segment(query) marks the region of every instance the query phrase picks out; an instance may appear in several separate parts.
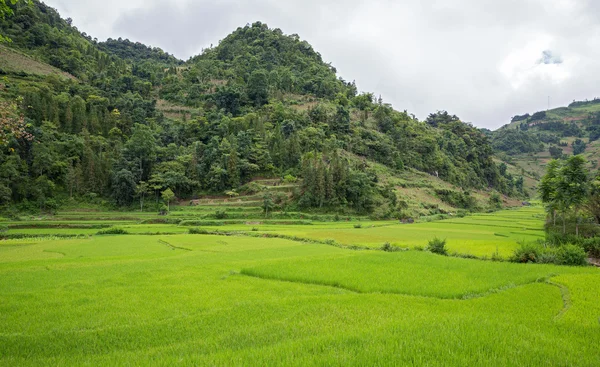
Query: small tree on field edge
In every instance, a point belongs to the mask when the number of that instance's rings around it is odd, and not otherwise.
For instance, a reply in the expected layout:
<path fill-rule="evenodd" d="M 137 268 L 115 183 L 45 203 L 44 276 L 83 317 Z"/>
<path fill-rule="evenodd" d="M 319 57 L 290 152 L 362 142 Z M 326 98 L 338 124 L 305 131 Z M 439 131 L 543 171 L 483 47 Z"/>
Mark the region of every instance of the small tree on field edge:
<path fill-rule="evenodd" d="M 163 200 L 167 202 L 167 207 L 170 212 L 170 203 L 175 197 L 175 195 L 171 189 L 166 189 L 166 190 L 162 192 L 161 197 L 162 195 Z"/>

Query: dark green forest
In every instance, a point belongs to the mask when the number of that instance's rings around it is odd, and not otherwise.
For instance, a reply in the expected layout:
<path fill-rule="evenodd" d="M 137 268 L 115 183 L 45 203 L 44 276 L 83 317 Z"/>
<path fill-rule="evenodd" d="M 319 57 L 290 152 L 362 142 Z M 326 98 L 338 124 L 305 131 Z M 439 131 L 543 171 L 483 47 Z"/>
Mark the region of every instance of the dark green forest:
<path fill-rule="evenodd" d="M 177 197 L 189 199 L 204 195 L 221 195 L 230 190 L 244 191 L 255 177 L 300 179 L 291 201 L 300 208 L 347 209 L 366 213 L 395 194 L 365 165 L 365 161 L 377 162 L 396 172 L 411 169 L 425 172 L 465 189 L 495 190 L 508 195 L 522 195 L 522 181 L 500 169 L 492 160 L 493 150 L 490 139 L 479 130 L 444 111 L 433 112 L 424 122 L 405 111 L 401 113 L 370 93 L 359 93 L 355 84 L 338 77 L 335 68 L 298 35 L 288 35 L 259 22 L 239 28 L 211 48 L 185 62 L 161 50 L 119 38 L 101 42 L 71 26 L 71 20 L 62 19 L 55 10 L 38 1 L 7 3 L 12 12 L 0 20 L 0 34 L 11 40 L 4 45 L 66 72 L 72 77 L 12 73 L 0 67 L 0 113 L 2 124 L 0 139 L 0 207 L 24 210 L 54 210 L 70 198 L 85 201 L 108 200 L 116 207 L 130 207 L 138 195 L 153 195 L 171 189 Z M 526 138 L 516 149 L 539 149 L 536 138 Z"/>

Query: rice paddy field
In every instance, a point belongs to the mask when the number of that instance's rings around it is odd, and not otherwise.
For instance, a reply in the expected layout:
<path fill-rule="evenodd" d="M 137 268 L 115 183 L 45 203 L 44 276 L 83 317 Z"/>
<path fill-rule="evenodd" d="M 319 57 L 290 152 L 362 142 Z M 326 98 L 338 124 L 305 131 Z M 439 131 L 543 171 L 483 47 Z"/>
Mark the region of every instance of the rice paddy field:
<path fill-rule="evenodd" d="M 507 258 L 520 242 L 543 238 L 543 212 L 538 208 L 527 208 L 439 221 L 410 224 L 370 221 L 365 218 L 343 218 L 329 223 L 306 218 L 264 220 L 252 209 L 229 209 L 227 219 L 217 220 L 207 216 L 214 208 L 179 208 L 165 219 L 149 213 L 66 212 L 50 217 L 0 222 L 9 228 L 0 242 L 0 366 L 122 366 L 151 365 L 162 366 L 339 365 L 466 366 L 600 366 L 600 270 L 593 267 L 569 267 L 484 261 L 494 255 Z M 447 239 L 449 251 L 481 259 L 439 256 L 419 249 L 435 237 Z M 395 252 L 378 250 L 386 242 L 408 250 Z M 121 228 L 129 234 L 101 235 L 97 232 Z M 191 228 L 205 230 L 198 234 L 189 234 Z"/>

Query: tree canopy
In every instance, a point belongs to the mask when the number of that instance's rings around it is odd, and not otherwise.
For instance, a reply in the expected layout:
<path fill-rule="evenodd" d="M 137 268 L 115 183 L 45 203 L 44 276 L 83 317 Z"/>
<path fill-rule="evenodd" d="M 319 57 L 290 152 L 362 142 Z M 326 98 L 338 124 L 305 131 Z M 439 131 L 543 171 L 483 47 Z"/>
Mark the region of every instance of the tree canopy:
<path fill-rule="evenodd" d="M 368 213 L 381 203 L 392 200 L 388 190 L 366 166 L 365 161 L 382 164 L 395 173 L 410 169 L 419 170 L 466 189 L 494 189 L 504 194 L 515 195 L 523 191 L 521 179 L 499 169 L 492 159 L 492 145 L 484 133 L 445 111 L 433 113 L 423 122 L 406 112 L 399 112 L 370 93 L 358 93 L 355 83 L 338 78 L 334 67 L 324 61 L 319 53 L 297 35 L 288 35 L 259 22 L 239 28 L 215 46 L 184 62 L 161 50 L 124 39 L 110 39 L 103 43 L 78 30 L 53 9 L 37 0 L 33 4 L 1 2 L 14 15 L 0 20 L 1 29 L 13 40 L 11 47 L 70 74 L 70 76 L 8 73 L 0 91 L 3 127 L 1 134 L 0 167 L 11 175 L 0 176 L 1 201 L 31 208 L 51 197 L 62 198 L 66 195 L 87 200 L 103 198 L 118 206 L 131 206 L 137 196 L 143 210 L 143 196 L 153 194 L 158 198 L 167 188 L 180 198 L 239 190 L 256 177 L 300 177 L 302 181 L 294 199 L 298 205 L 313 208 L 343 208 Z"/>

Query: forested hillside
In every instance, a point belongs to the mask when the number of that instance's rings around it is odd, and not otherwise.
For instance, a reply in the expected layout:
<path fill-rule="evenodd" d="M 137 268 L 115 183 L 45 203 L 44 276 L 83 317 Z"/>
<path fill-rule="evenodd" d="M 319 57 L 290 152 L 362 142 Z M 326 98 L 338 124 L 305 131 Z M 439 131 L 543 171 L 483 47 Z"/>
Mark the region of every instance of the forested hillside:
<path fill-rule="evenodd" d="M 575 101 L 568 106 L 529 114 L 513 116 L 512 122 L 491 134 L 492 144 L 498 156 L 522 170 L 525 175 L 538 180 L 544 175 L 548 162 L 552 159 L 562 159 L 574 155 L 582 154 L 586 159 L 589 169 L 594 169 L 598 167 L 598 158 L 600 154 L 600 99 L 595 99 L 586 101 Z"/>
<path fill-rule="evenodd" d="M 492 147 L 486 135 L 447 112 L 434 112 L 423 122 L 407 112 L 399 112 L 370 93 L 359 93 L 355 84 L 337 77 L 335 68 L 298 35 L 288 35 L 259 22 L 237 29 L 218 44 L 184 63 L 160 49 L 121 39 L 100 42 L 75 28 L 51 8 L 39 2 L 7 4 L 12 12 L 0 20 L 0 34 L 11 39 L 0 51 L 9 56 L 0 58 L 0 109 L 2 128 L 0 139 L 0 206 L 30 210 L 53 210 L 70 198 L 90 202 L 102 197 L 118 207 L 131 205 L 136 197 L 171 189 L 178 199 L 250 191 L 248 183 L 258 177 L 283 178 L 299 184 L 289 202 L 302 208 L 344 209 L 367 213 L 384 202 L 393 203 L 389 215 L 395 215 L 398 179 L 403 173 L 420 171 L 462 188 L 435 192 L 442 200 L 469 197 L 469 190 L 496 191 L 510 196 L 523 195 L 523 180 L 494 164 Z M 540 149 L 540 142 L 524 139 L 525 149 Z M 20 60 L 25 57 L 37 66 L 26 68 Z M 375 169 L 377 165 L 385 168 L 385 176 Z"/>

